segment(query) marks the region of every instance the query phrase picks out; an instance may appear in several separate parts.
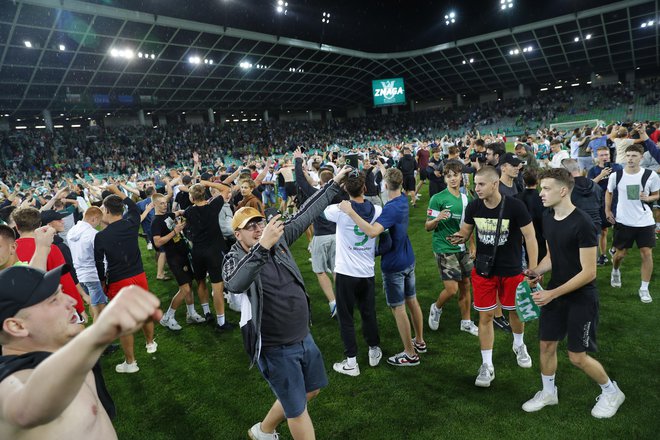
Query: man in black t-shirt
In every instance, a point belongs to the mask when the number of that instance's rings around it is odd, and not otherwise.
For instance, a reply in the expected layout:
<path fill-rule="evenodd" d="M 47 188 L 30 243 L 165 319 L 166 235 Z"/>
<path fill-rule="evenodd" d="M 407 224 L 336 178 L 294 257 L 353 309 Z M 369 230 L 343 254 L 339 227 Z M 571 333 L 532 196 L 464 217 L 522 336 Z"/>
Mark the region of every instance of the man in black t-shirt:
<path fill-rule="evenodd" d="M 185 301 L 187 306 L 186 323 L 200 323 L 206 320 L 195 311 L 193 302 L 192 291 L 193 271 L 188 258 L 188 248 L 181 234 L 186 222 L 176 221 L 175 213 L 167 212 L 167 197 L 155 193 L 152 198 L 156 215 L 154 216 L 151 226 L 151 232 L 155 246 L 163 251 L 169 267 L 177 282 L 179 289 L 173 298 L 168 309 L 160 321 L 161 325 L 175 331 L 182 330 L 175 318 L 175 310 Z"/>
<path fill-rule="evenodd" d="M 189 196 L 189 187 L 192 181 L 192 177 L 185 174 L 182 178 L 182 185 L 179 186 L 179 190 L 175 198 L 175 202 L 177 203 L 179 210 L 185 210 L 192 205 Z"/>
<path fill-rule="evenodd" d="M 485 166 L 475 174 L 475 188 L 478 198 L 468 204 L 465 214 L 465 222 L 459 231 L 447 239 L 453 244 L 465 243 L 476 228 L 477 258 L 472 273 L 474 307 L 479 313 L 479 335 L 482 358 L 482 363 L 474 385 L 481 387 L 489 387 L 494 377 L 494 367 L 492 363 L 492 355 L 494 340 L 493 320 L 498 298 L 503 310 L 509 311 L 509 318 L 514 339 L 513 350 L 516 355 L 518 365 L 523 368 L 531 368 L 532 363 L 523 340 L 524 332 L 524 325 L 517 316 L 515 302 L 515 291 L 519 283 L 523 280 L 522 269 L 522 249 L 524 237 L 526 251 L 531 265 L 535 266 L 537 262 L 538 249 L 532 220 L 524 204 L 520 200 L 499 194 L 499 176 L 494 167 Z M 496 254 L 495 251 L 495 239 L 499 215 L 503 202 L 504 206 Z M 480 262 L 492 259 L 494 252 L 496 257 L 490 265 L 490 274 L 482 272 Z"/>
<path fill-rule="evenodd" d="M 525 272 L 533 283 L 538 282 L 544 273 L 552 271 L 552 277 L 546 289 L 533 294 L 534 302 L 541 307 L 540 324 L 540 358 L 543 389 L 521 407 L 528 412 L 538 411 L 544 407 L 558 404 L 557 388 L 554 384 L 557 365 L 557 345 L 566 335 L 568 354 L 570 361 L 600 385 L 602 392 L 591 412 L 595 418 L 609 418 L 615 415 L 625 396 L 616 383 L 610 380 L 602 365 L 585 352 L 596 350 L 596 330 L 598 323 L 598 292 L 596 286 L 597 230 L 588 214 L 575 207 L 571 201 L 571 194 L 575 180 L 567 170 L 558 168 L 546 171 L 541 181 L 541 196 L 544 206 L 553 209 L 544 216 L 543 228 L 548 247 L 548 253 L 538 266 Z"/>
<path fill-rule="evenodd" d="M 183 213 L 187 224 L 185 230 L 186 234 L 192 245 L 191 255 L 194 275 L 198 283 L 198 293 L 207 323 L 213 323 L 208 302 L 209 298 L 206 283 L 206 277 L 208 273 L 212 286 L 212 294 L 216 317 L 216 330 L 231 330 L 234 326 L 225 320 L 222 268 L 226 244 L 218 223 L 218 217 L 224 203 L 224 199 L 220 194 L 209 201 L 206 196 L 206 188 L 214 188 L 221 192 L 229 192 L 228 185 L 203 180 L 201 184 L 193 185 L 190 189 L 190 199 L 193 204 Z"/>

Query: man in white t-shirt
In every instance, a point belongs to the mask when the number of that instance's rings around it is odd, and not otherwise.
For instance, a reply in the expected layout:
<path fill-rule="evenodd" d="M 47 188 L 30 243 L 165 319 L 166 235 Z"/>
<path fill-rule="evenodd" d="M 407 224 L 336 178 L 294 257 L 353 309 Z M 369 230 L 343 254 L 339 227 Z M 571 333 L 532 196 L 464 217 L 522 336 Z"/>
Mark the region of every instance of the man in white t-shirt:
<path fill-rule="evenodd" d="M 550 143 L 550 147 L 552 154 L 552 160 L 548 161 L 546 158 L 546 163 L 548 167 L 553 168 L 561 168 L 562 166 L 561 162 L 562 160 L 570 158 L 568 151 L 562 150 L 561 145 L 562 147 L 561 141 L 555 139 Z"/>
<path fill-rule="evenodd" d="M 613 143 L 616 151 L 615 162 L 623 165 L 627 162 L 626 154 L 627 148 L 632 145 L 642 143 L 644 139 L 634 139 L 628 138 L 629 133 L 627 128 L 614 125 L 608 137 Z"/>
<path fill-rule="evenodd" d="M 333 369 L 342 374 L 357 376 L 361 373 L 357 362 L 357 346 L 353 316 L 354 304 L 358 307 L 362 320 L 362 331 L 369 348 L 369 364 L 373 367 L 377 366 L 382 357 L 375 307 L 375 262 L 376 240 L 360 230 L 351 217 L 340 210 L 339 205 L 330 205 L 323 211 L 326 219 L 336 223 L 336 253 L 335 258 L 337 315 L 340 327 L 340 333 L 345 351 L 346 359 L 333 365 Z M 344 186 L 349 195 L 353 210 L 362 218 L 371 224 L 381 215 L 382 208 L 364 199 L 365 174 L 354 169 L 349 175 Z"/>
<path fill-rule="evenodd" d="M 632 145 L 627 147 L 625 152 L 626 162 L 624 170 L 611 174 L 609 178 L 605 202 L 605 213 L 608 221 L 614 225 L 613 247 L 617 250 L 612 260 L 611 287 L 621 287 L 620 267 L 628 249 L 636 242 L 642 260 L 641 267 L 641 285 L 638 293 L 642 302 L 649 304 L 652 300 L 649 290 L 649 284 L 653 269 L 653 261 L 652 250 L 655 245 L 655 222 L 652 211 L 652 203 L 658 200 L 660 191 L 660 178 L 655 172 L 641 168 L 640 164 L 644 150 L 641 145 Z M 613 205 L 613 196 L 616 191 L 617 199 Z"/>

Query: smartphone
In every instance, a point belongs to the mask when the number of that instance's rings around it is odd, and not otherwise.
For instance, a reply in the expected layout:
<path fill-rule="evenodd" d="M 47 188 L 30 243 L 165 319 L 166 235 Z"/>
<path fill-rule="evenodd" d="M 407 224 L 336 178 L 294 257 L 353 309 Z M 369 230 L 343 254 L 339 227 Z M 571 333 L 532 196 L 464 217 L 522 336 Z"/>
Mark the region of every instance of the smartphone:
<path fill-rule="evenodd" d="M 604 165 L 605 168 L 611 168 L 611 164 L 612 166 L 611 162 L 605 162 Z"/>
<path fill-rule="evenodd" d="M 359 162 L 358 155 L 356 154 L 349 154 L 345 156 L 346 164 L 351 166 L 354 169 L 359 169 Z"/>

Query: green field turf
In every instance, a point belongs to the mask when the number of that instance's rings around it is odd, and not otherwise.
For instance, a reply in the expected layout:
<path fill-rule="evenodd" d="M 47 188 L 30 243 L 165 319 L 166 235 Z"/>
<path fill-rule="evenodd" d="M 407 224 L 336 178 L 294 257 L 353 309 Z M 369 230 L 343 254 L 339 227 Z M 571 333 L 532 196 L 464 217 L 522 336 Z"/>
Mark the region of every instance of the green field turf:
<path fill-rule="evenodd" d="M 431 233 L 424 232 L 425 207 L 429 197 L 425 194 L 416 209 L 412 209 L 409 232 L 417 258 L 417 293 L 425 316 L 425 336 L 429 349 L 416 368 L 396 368 L 383 362 L 376 368 L 369 368 L 365 344 L 358 335 L 360 377 L 342 376 L 332 371 L 332 364 L 344 358 L 337 322 L 329 318 L 327 304 L 311 269 L 304 235 L 292 248 L 304 276 L 313 307 L 313 335 L 323 354 L 330 384 L 308 407 L 319 439 L 634 439 L 658 438 L 660 424 L 660 357 L 658 353 L 660 292 L 656 279 L 651 285 L 653 304 L 642 304 L 637 296 L 640 258 L 635 248 L 622 267 L 623 289 L 609 287 L 610 264 L 597 270 L 601 301 L 601 318 L 598 337 L 600 349 L 596 356 L 628 397 L 616 417 L 610 420 L 595 420 L 589 413 L 601 389 L 570 364 L 565 353 L 565 344 L 560 344 L 558 375 L 559 405 L 528 415 L 520 406 L 540 388 L 537 323 L 528 324 L 525 339 L 535 365 L 530 369 L 520 369 L 511 350 L 512 336 L 496 330 L 494 361 L 497 376 L 489 390 L 473 386 L 481 361 L 478 338 L 459 331 L 459 314 L 456 300 L 446 304 L 438 332 L 427 331 L 426 320 L 430 304 L 435 300 L 442 286 L 431 248 Z M 162 440 L 167 439 L 247 439 L 246 430 L 265 415 L 275 398 L 256 368 L 249 370 L 239 331 L 218 335 L 209 326 L 185 326 L 185 306 L 176 315 L 184 330 L 176 334 L 157 325 L 156 336 L 159 347 L 156 355 L 146 355 L 143 335 L 136 336 L 136 355 L 141 371 L 135 375 L 116 375 L 114 365 L 122 361 L 121 351 L 103 359 L 106 380 L 119 410 L 114 424 L 120 439 Z M 383 353 L 388 357 L 402 350 L 394 319 L 386 306 L 379 271 L 376 276 L 378 314 Z M 176 289 L 174 281 L 155 281 L 154 256 L 141 245 L 151 289 L 160 296 L 165 309 Z M 291 439 L 285 423 L 279 429 L 282 439 Z M 229 321 L 238 322 L 238 313 L 228 311 Z"/>

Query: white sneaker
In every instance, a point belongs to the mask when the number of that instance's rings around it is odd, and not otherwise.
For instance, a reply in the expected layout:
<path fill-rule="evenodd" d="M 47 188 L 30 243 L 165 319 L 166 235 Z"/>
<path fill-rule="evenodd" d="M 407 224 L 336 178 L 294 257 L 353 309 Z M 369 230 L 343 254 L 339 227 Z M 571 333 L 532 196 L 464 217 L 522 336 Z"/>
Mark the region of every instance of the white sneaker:
<path fill-rule="evenodd" d="M 359 365 L 357 364 L 353 367 L 348 367 L 348 361 L 349 360 L 345 359 L 338 363 L 333 363 L 333 368 L 336 372 L 347 375 L 352 376 L 357 376 L 360 374 Z"/>
<path fill-rule="evenodd" d="M 611 286 L 616 288 L 620 288 L 622 284 L 621 285 L 621 280 L 620 273 L 616 274 L 613 271 L 611 274 Z"/>
<path fill-rule="evenodd" d="M 374 348 L 370 348 L 369 351 L 368 355 L 369 359 L 369 365 L 373 367 L 377 366 L 381 360 L 382 358 L 382 351 L 379 346 Z"/>
<path fill-rule="evenodd" d="M 495 379 L 495 374 L 494 367 L 484 363 L 481 366 L 479 370 L 478 375 L 475 381 L 475 385 L 479 387 L 490 387 L 491 382 Z"/>
<path fill-rule="evenodd" d="M 248 435 L 250 439 L 255 440 L 279 440 L 279 435 L 276 431 L 272 433 L 265 433 L 260 429 L 261 423 L 259 422 L 252 426 L 248 431 Z"/>
<path fill-rule="evenodd" d="M 148 343 L 145 345 L 147 353 L 150 354 L 156 353 L 158 345 L 155 340 L 152 343 Z"/>
<path fill-rule="evenodd" d="M 512 347 L 513 351 L 516 355 L 517 362 L 520 367 L 525 368 L 532 368 L 532 360 L 528 353 L 527 349 L 525 344 L 518 347 L 514 346 Z"/>
<path fill-rule="evenodd" d="M 139 368 L 136 361 L 132 363 L 128 363 L 125 361 L 121 364 L 116 365 L 115 371 L 118 373 L 135 373 L 139 371 Z"/>
<path fill-rule="evenodd" d="M 200 315 L 195 311 L 195 312 L 186 315 L 186 323 L 191 324 L 195 324 L 204 323 L 206 322 L 205 318 Z"/>
<path fill-rule="evenodd" d="M 638 293 L 639 293 L 639 295 L 641 302 L 646 303 L 650 303 L 652 302 L 652 298 L 648 289 L 640 289 Z"/>
<path fill-rule="evenodd" d="M 467 332 L 474 336 L 478 336 L 478 326 L 472 321 L 468 322 L 470 323 L 465 323 L 461 322 L 460 329 L 462 331 Z"/>
<path fill-rule="evenodd" d="M 435 303 L 433 303 L 430 308 L 428 320 L 428 324 L 430 329 L 435 331 L 439 328 L 439 324 L 440 318 L 442 314 L 442 309 L 438 309 Z"/>
<path fill-rule="evenodd" d="M 616 393 L 609 394 L 607 393 L 600 393 L 602 394 L 596 398 L 597 402 L 591 412 L 592 416 L 600 419 L 605 418 L 609 418 L 615 415 L 618 409 L 625 400 L 625 395 L 619 388 L 617 384 L 613 380 L 613 384 L 616 388 Z"/>
<path fill-rule="evenodd" d="M 554 389 L 554 393 L 550 394 L 547 394 L 542 391 L 537 392 L 534 397 L 526 402 L 522 405 L 522 409 L 527 412 L 535 412 L 540 410 L 546 406 L 557 405 L 558 403 L 558 391 L 556 386 Z"/>
<path fill-rule="evenodd" d="M 147 249 L 149 250 L 153 250 L 153 245 L 150 241 L 147 245 Z"/>
<path fill-rule="evenodd" d="M 169 329 L 169 330 L 176 331 L 180 331 L 182 328 L 178 323 L 174 317 L 166 318 L 164 315 L 163 318 L 159 321 L 160 325 Z"/>

